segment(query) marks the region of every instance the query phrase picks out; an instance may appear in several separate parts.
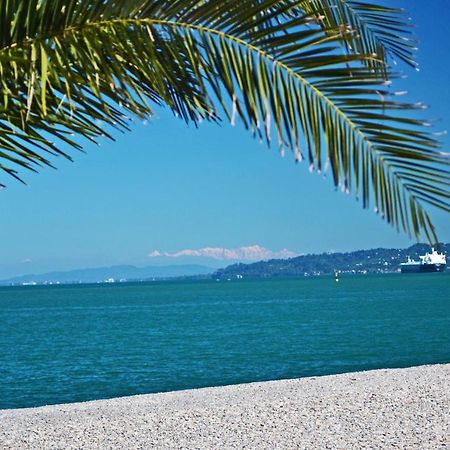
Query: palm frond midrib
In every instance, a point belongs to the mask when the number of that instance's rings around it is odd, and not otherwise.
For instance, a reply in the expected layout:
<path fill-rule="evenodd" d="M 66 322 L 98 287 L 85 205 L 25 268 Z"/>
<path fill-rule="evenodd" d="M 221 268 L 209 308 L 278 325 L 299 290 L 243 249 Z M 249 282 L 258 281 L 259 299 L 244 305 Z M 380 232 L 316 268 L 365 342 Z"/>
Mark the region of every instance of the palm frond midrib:
<path fill-rule="evenodd" d="M 267 66 L 267 72 L 272 80 L 271 68 L 275 66 L 280 73 L 279 78 L 282 87 L 278 86 L 269 86 L 264 89 L 279 89 L 277 94 L 269 94 L 269 101 L 274 102 L 274 95 L 280 97 L 275 99 L 276 105 L 265 106 L 257 105 L 252 97 L 252 90 L 247 96 L 246 92 L 241 92 L 243 98 L 236 101 L 233 82 L 228 85 L 229 93 L 233 100 L 233 104 L 237 102 L 237 109 L 241 108 L 241 101 L 246 112 L 237 111 L 246 123 L 243 115 L 247 114 L 250 119 L 250 126 L 259 127 L 260 116 L 264 122 L 264 114 L 270 114 L 269 109 L 274 108 L 274 113 L 279 116 L 275 118 L 277 128 L 283 126 L 289 142 L 293 142 L 290 135 L 293 135 L 294 142 L 298 140 L 298 136 L 301 132 L 302 126 L 300 119 L 290 117 L 291 111 L 276 103 L 282 101 L 285 95 L 290 95 L 290 90 L 295 89 L 301 85 L 308 91 L 308 96 L 315 97 L 311 107 L 316 117 L 307 119 L 315 122 L 311 125 L 315 128 L 314 134 L 319 128 L 321 133 L 327 133 L 327 121 L 337 121 L 337 125 L 328 126 L 328 131 L 336 134 L 323 144 L 320 143 L 320 136 L 314 136 L 314 141 L 307 141 L 307 145 L 318 146 L 314 155 L 310 156 L 310 160 L 318 155 L 323 147 L 328 150 L 328 156 L 333 159 L 335 166 L 333 172 L 337 183 L 341 177 L 346 185 L 349 168 L 349 159 L 350 151 L 347 156 L 346 150 L 335 150 L 332 145 L 343 145 L 337 142 L 345 131 L 345 136 L 351 135 L 351 139 L 347 138 L 347 145 L 353 145 L 358 146 L 359 156 L 355 155 L 354 158 L 363 158 L 367 168 L 367 172 L 361 176 L 369 177 L 374 184 L 378 183 L 382 184 L 382 188 L 373 187 L 381 191 L 374 194 L 381 198 L 381 208 L 388 218 L 396 217 L 397 209 L 389 206 L 386 199 L 387 191 L 399 189 L 403 192 L 407 187 L 402 184 L 401 174 L 396 173 L 395 164 L 391 165 L 389 158 L 392 153 L 381 151 L 382 145 L 378 146 L 375 141 L 369 128 L 360 123 L 361 119 L 360 112 L 351 108 L 346 109 L 347 105 L 340 96 L 333 98 L 333 87 L 339 83 L 316 82 L 326 71 L 320 75 L 319 71 L 314 71 L 314 61 L 309 60 L 308 64 L 312 65 L 314 76 L 311 76 L 311 71 L 302 69 L 300 64 L 295 65 L 295 56 L 289 58 L 274 49 L 271 53 L 270 41 L 261 48 L 258 44 L 258 38 L 252 42 L 250 34 L 244 34 L 245 27 L 237 27 L 226 29 L 210 26 L 206 19 L 204 24 L 197 18 L 194 24 L 188 21 L 162 19 L 158 17 L 116 17 L 103 20 L 93 20 L 83 24 L 61 28 L 52 33 L 48 31 L 22 41 L 21 45 L 14 43 L 19 52 L 25 50 L 31 46 L 36 48 L 42 45 L 46 46 L 52 39 L 64 41 L 65 36 L 69 37 L 75 35 L 91 35 L 95 37 L 95 33 L 86 31 L 90 28 L 94 29 L 105 28 L 101 36 L 110 39 L 106 35 L 109 30 L 114 37 L 117 29 L 127 30 L 140 29 L 145 31 L 145 27 L 150 31 L 160 27 L 166 30 L 170 28 L 186 30 L 178 32 L 171 32 L 170 36 L 177 36 L 173 39 L 182 39 L 188 36 L 193 36 L 196 43 L 195 48 L 201 52 L 206 51 L 202 44 L 202 40 L 199 35 L 214 36 L 210 39 L 220 43 L 216 48 L 217 52 L 225 51 L 229 54 L 224 56 L 229 59 L 227 64 L 234 64 L 234 58 L 239 58 L 239 65 L 244 64 L 245 58 L 249 58 L 252 63 L 250 53 L 255 54 L 255 58 L 264 60 L 263 66 Z M 243 67 L 233 66 L 234 76 L 247 76 L 248 74 L 242 71 Z M 417 203 L 417 207 L 421 213 L 420 203 L 412 191 L 408 191 L 408 198 Z M 89 83 L 93 76 L 102 77 L 101 67 L 92 69 L 99 73 L 87 74 Z M 134 71 L 130 61 L 125 60 L 123 64 L 124 70 Z M 9 53 L 14 47 L 9 46 L 3 48 L 0 52 Z M 177 51 L 177 46 L 170 47 L 170 44 L 167 50 L 172 51 Z M 392 177 L 398 184 L 390 185 Z M 119 34 L 127 35 L 128 31 L 119 31 Z M 383 171 L 379 175 L 373 172 L 379 170 Z M 125 46 L 121 43 L 121 51 L 124 51 Z M 252 66 L 256 71 L 259 63 Z M 170 77 L 163 81 L 173 82 Z M 288 85 L 287 94 L 282 92 Z M 77 37 L 72 43 L 80 42 Z M 131 80 L 130 75 L 124 75 L 127 79 Z M 82 63 L 77 70 L 83 70 Z M 233 35 L 232 29 L 239 30 Z M 258 96 L 256 102 L 261 101 L 261 97 Z M 298 100 L 290 104 L 300 104 Z M 314 43 L 318 45 L 319 41 L 315 39 Z M 212 70 L 217 70 L 213 63 Z M 290 123 L 295 125 L 290 130 Z M 208 81 L 203 72 L 202 77 Z M 404 213 L 400 207 L 399 214 Z M 227 45 L 221 46 L 225 40 Z M 248 80 L 244 80 L 244 84 L 248 84 Z M 289 147 L 297 152 L 297 148 Z M 132 76 L 140 72 L 135 71 Z M 378 181 L 372 177 L 379 177 Z M 103 51 L 99 48 L 94 51 Z M 372 123 L 376 120 L 371 117 Z M 235 52 L 236 48 L 245 50 L 239 50 Z M 428 169 L 423 166 L 426 173 Z M 363 75 L 358 79 L 363 80 Z M 304 111 L 309 111 L 307 106 Z M 254 111 L 259 108 L 259 113 Z M 369 126 L 374 127 L 374 122 Z M 130 34 L 130 46 L 132 44 Z M 152 63 L 151 58 L 147 62 Z M 95 82 L 91 85 L 95 88 Z M 359 171 L 359 165 L 355 164 Z M 93 66 L 89 63 L 88 68 Z M 406 144 L 403 141 L 404 149 Z M 85 52 L 85 56 L 90 52 Z"/>

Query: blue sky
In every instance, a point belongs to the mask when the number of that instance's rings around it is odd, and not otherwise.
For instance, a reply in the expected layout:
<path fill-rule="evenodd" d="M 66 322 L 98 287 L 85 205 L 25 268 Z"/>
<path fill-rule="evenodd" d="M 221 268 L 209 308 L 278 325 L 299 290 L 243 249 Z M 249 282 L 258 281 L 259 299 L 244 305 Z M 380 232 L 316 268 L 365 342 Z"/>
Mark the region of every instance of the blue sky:
<path fill-rule="evenodd" d="M 146 123 L 135 122 L 132 133 L 124 134 L 116 133 L 117 142 L 102 141 L 100 147 L 86 145 L 87 154 L 75 154 L 75 163 L 57 160 L 58 170 L 44 169 L 39 175 L 25 174 L 28 187 L 11 181 L 6 189 L 0 192 L 2 233 L 0 239 L 0 278 L 25 273 L 127 263 L 139 265 L 182 261 L 176 257 L 152 258 L 147 255 L 156 250 L 173 254 L 185 249 L 212 247 L 234 249 L 244 246 L 258 245 L 274 252 L 287 249 L 295 254 L 328 251 L 344 251 L 362 248 L 408 246 L 414 242 L 387 225 L 371 211 L 362 209 L 353 197 L 334 191 L 330 180 L 308 172 L 307 164 L 295 164 L 291 154 L 281 158 L 276 149 L 268 149 L 239 126 L 202 124 L 198 130 L 176 119 L 167 111 L 157 110 L 158 116 Z M 435 130 L 450 130 L 450 62 L 450 40 L 446 31 L 450 18 L 447 0 L 433 0 L 433 13 L 427 1 L 391 2 L 409 9 L 420 43 L 417 57 L 421 68 L 420 72 L 404 69 L 410 78 L 394 83 L 395 90 L 409 90 L 411 99 L 426 102 L 431 108 L 424 114 L 429 118 L 440 118 Z M 450 216 L 438 211 L 431 211 L 441 240 L 450 242 Z M 442 141 L 447 152 L 450 142 L 446 135 Z M 190 258 L 201 263 L 202 258 Z"/>

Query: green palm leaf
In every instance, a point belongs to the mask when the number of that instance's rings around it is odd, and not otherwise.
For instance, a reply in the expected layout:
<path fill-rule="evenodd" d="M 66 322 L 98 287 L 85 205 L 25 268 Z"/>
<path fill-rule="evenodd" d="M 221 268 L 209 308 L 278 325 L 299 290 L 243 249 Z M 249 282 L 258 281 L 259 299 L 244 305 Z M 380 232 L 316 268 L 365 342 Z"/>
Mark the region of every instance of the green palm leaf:
<path fill-rule="evenodd" d="M 394 61 L 398 59 L 413 67 L 418 67 L 413 57 L 416 49 L 416 42 L 411 33 L 411 24 L 402 9 L 350 0 L 311 0 L 311 10 L 324 9 L 321 19 L 318 23 L 327 28 L 343 27 L 353 31 L 349 39 L 344 44 L 348 52 L 364 55 L 376 55 L 376 60 L 367 60 L 367 65 L 378 70 L 386 76 L 385 68 L 390 56 Z"/>
<path fill-rule="evenodd" d="M 275 136 L 281 150 L 291 149 L 298 160 L 308 159 L 311 170 L 323 171 L 329 166 L 336 186 L 361 197 L 364 208 L 372 204 L 389 223 L 417 236 L 424 232 L 430 241 L 435 240 L 435 232 L 424 206 L 428 203 L 449 212 L 449 157 L 438 151 L 438 144 L 426 127 L 427 123 L 409 116 L 408 111 L 422 108 L 421 104 L 400 103 L 389 93 L 385 77 L 392 76 L 386 68 L 384 56 L 391 53 L 409 62 L 409 44 L 397 43 L 389 24 L 384 35 L 377 18 L 397 12 L 355 2 L 338 2 L 347 15 L 330 8 L 331 1 L 215 0 L 203 1 L 179 0 L 168 3 L 160 0 L 142 0 L 81 2 L 74 0 L 1 1 L 0 16 L 3 32 L 0 37 L 1 105 L 0 129 L 1 169 L 17 177 L 16 167 L 36 168 L 51 161 L 46 154 L 70 157 L 54 140 L 81 149 L 73 134 L 95 141 L 113 128 L 127 130 L 129 114 L 142 117 L 152 114 L 152 104 L 166 105 L 186 121 L 217 120 L 224 113 L 233 124 L 238 117 L 252 133 L 270 145 Z M 350 28 L 365 29 L 358 41 Z M 379 59 L 373 55 L 372 44 L 383 51 Z M 358 12 L 358 21 L 350 15 L 349 10 Z M 334 19 L 325 21 L 331 10 Z"/>

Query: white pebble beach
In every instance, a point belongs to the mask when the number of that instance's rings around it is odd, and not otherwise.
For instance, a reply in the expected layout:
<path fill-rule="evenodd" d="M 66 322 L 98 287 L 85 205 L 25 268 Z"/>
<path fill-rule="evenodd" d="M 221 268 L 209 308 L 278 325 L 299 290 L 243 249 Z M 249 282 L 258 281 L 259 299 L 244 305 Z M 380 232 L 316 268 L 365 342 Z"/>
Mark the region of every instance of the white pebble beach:
<path fill-rule="evenodd" d="M 450 364 L 397 369 L 378 370 L 338 375 L 265 382 L 118 398 L 79 403 L 0 411 L 0 448 L 13 450 L 32 449 L 259 449 L 450 449 Z"/>

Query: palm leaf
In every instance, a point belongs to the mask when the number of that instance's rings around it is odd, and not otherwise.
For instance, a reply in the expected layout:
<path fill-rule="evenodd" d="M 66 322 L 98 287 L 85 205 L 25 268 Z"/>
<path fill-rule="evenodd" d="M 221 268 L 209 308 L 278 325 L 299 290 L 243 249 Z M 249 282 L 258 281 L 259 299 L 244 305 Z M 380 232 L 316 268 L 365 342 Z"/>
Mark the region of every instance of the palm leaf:
<path fill-rule="evenodd" d="M 54 140 L 79 148 L 73 133 L 94 141 L 112 128 L 127 130 L 129 114 L 144 117 L 152 113 L 152 104 L 165 104 L 186 121 L 218 120 L 223 113 L 233 123 L 239 118 L 253 134 L 271 144 L 274 132 L 281 151 L 287 148 L 294 152 L 297 160 L 308 159 L 311 170 L 323 171 L 330 166 L 335 186 L 361 197 L 364 208 L 372 205 L 392 225 L 418 237 L 423 232 L 431 242 L 437 238 L 424 204 L 428 204 L 449 211 L 449 157 L 438 151 L 439 145 L 425 127 L 427 123 L 409 116 L 408 111 L 421 109 L 423 105 L 398 102 L 389 92 L 385 78 L 390 72 L 373 70 L 373 64 L 385 64 L 367 52 L 369 39 L 359 44 L 358 51 L 342 53 L 339 48 L 356 46 L 353 33 L 342 28 L 342 23 L 318 23 L 329 11 L 330 2 L 254 0 L 233 1 L 145 0 L 82 2 L 74 0 L 11 0 L 1 4 L 0 19 L 4 25 L 1 37 L 0 62 L 2 99 L 0 123 L 1 169 L 14 176 L 17 166 L 32 169 L 51 162 L 46 154 L 70 157 Z M 347 2 L 360 11 L 369 11 L 364 17 L 367 23 L 378 7 Z M 393 36 L 388 51 L 396 48 Z M 387 42 L 379 37 L 381 47 Z"/>
<path fill-rule="evenodd" d="M 391 58 L 394 62 L 398 59 L 415 68 L 417 67 L 414 57 L 417 42 L 412 36 L 411 30 L 412 26 L 409 20 L 405 16 L 405 11 L 399 8 L 388 7 L 376 4 L 350 0 L 312 0 L 310 4 L 311 11 L 323 8 L 323 13 L 317 22 L 326 28 L 333 28 L 340 27 L 353 31 L 349 39 L 344 42 L 346 49 L 350 54 L 354 53 L 364 55 L 377 55 L 375 60 L 370 59 L 365 62 L 368 66 L 378 70 L 385 76 L 387 75 L 385 69 Z"/>

